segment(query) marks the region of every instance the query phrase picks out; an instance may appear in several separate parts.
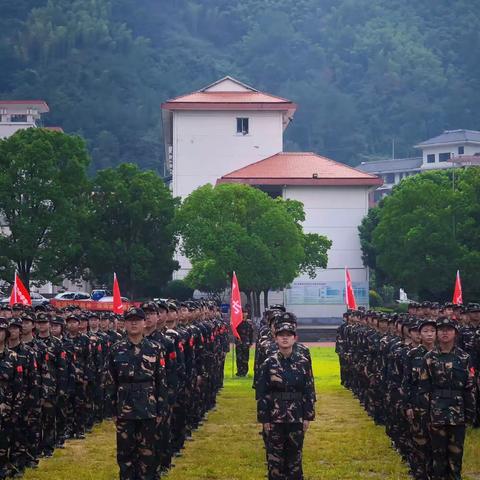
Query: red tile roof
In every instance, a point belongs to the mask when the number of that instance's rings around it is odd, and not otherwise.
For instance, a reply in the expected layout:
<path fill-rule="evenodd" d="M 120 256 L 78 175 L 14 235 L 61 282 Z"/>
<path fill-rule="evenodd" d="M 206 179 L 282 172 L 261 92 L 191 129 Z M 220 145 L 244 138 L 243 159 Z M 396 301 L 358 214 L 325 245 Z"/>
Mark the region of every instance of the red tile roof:
<path fill-rule="evenodd" d="M 50 131 L 62 132 L 63 133 L 64 131 L 62 127 L 58 126 L 48 126 L 43 128 Z"/>
<path fill-rule="evenodd" d="M 40 113 L 45 113 L 49 111 L 49 108 L 46 102 L 42 100 L 0 100 L 0 108 L 3 107 L 18 105 L 30 106 L 38 109 Z"/>
<path fill-rule="evenodd" d="M 281 152 L 274 155 L 222 176 L 216 183 L 242 183 L 254 185 L 371 185 L 383 185 L 382 179 L 374 175 L 366 173 L 346 165 L 315 154 L 311 152 Z"/>
<path fill-rule="evenodd" d="M 289 100 L 265 93 L 255 91 L 235 92 L 224 92 L 220 91 L 210 92 L 199 91 L 172 99 L 162 104 L 162 109 L 171 110 L 226 110 L 234 108 L 238 110 L 285 110 L 296 109 L 296 105 Z"/>

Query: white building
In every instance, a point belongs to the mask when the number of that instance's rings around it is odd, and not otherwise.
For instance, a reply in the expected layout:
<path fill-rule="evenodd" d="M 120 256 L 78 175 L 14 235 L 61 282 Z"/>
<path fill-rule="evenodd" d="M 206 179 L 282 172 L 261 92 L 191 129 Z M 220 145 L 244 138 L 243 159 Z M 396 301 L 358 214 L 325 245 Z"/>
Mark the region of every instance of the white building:
<path fill-rule="evenodd" d="M 174 195 L 183 198 L 200 186 L 209 183 L 244 183 L 254 185 L 274 196 L 302 200 L 306 211 L 305 230 L 325 235 L 334 242 L 329 254 L 328 269 L 318 271 L 317 279 L 302 277 L 295 280 L 290 289 L 279 293 L 272 292 L 271 301 L 281 300 L 304 321 L 315 318 L 340 317 L 344 309 L 344 266 L 349 267 L 359 303 L 368 304 L 368 269 L 363 266 L 357 228 L 368 210 L 368 193 L 383 182 L 379 178 L 312 153 L 295 153 L 283 152 L 283 132 L 291 121 L 297 106 L 289 100 L 261 92 L 230 77 L 226 77 L 198 91 L 162 103 L 163 125 L 166 157 L 172 177 L 171 186 Z M 188 259 L 177 257 L 182 266 L 176 278 L 183 278 L 189 271 Z"/>
<path fill-rule="evenodd" d="M 0 100 L 0 139 L 9 137 L 19 130 L 34 127 L 41 126 L 41 115 L 48 112 L 49 108 L 45 101 L 41 100 Z"/>
<path fill-rule="evenodd" d="M 422 150 L 422 156 L 409 158 L 395 159 L 389 159 L 367 162 L 363 162 L 356 167 L 360 170 L 377 175 L 383 178 L 384 184 L 373 193 L 371 203 L 376 204 L 381 198 L 390 193 L 394 185 L 398 184 L 403 178 L 429 170 L 447 169 L 472 163 L 472 157 L 480 156 L 480 131 L 460 129 L 458 130 L 448 130 L 437 136 L 420 143 L 414 147 Z"/>
<path fill-rule="evenodd" d="M 344 267 L 348 265 L 358 304 L 368 305 L 369 280 L 368 269 L 364 267 L 358 232 L 358 227 L 368 210 L 368 196 L 371 189 L 381 184 L 379 178 L 309 152 L 282 152 L 223 176 L 217 183 L 239 183 L 252 185 L 275 196 L 301 201 L 304 205 L 305 214 L 304 231 L 311 233 L 316 233 L 327 236 L 332 242 L 332 246 L 328 253 L 328 265 L 326 269 L 319 269 L 316 278 L 310 279 L 307 274 L 295 279 L 290 288 L 285 290 L 283 300 L 288 310 L 294 312 L 300 318 L 307 319 L 333 317 L 340 317 L 344 311 Z"/>

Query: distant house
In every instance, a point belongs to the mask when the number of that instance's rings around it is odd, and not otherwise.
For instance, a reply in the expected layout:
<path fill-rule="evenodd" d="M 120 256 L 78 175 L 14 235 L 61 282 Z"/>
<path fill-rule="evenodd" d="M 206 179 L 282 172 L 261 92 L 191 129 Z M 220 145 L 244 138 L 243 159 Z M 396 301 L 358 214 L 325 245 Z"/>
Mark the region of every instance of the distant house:
<path fill-rule="evenodd" d="M 394 185 L 398 184 L 405 177 L 430 170 L 445 169 L 477 163 L 471 158 L 478 155 L 480 161 L 480 131 L 460 129 L 458 130 L 448 130 L 437 136 L 419 143 L 414 147 L 422 150 L 422 156 L 402 159 L 390 159 L 368 162 L 363 162 L 356 167 L 360 170 L 377 175 L 383 178 L 384 184 L 373 192 L 371 200 L 375 205 L 381 198 L 390 193 Z"/>
<path fill-rule="evenodd" d="M 297 106 L 292 101 L 257 90 L 231 77 L 226 77 L 198 91 L 169 100 L 162 105 L 163 129 L 166 155 L 171 175 L 171 187 L 174 195 L 184 198 L 198 187 L 207 183 L 240 183 L 252 185 L 271 195 L 300 200 L 304 205 L 306 216 L 304 231 L 324 234 L 333 241 L 327 268 L 318 270 L 315 280 L 303 275 L 295 280 L 289 288 L 281 292 L 271 292 L 270 301 L 283 303 L 305 323 L 315 318 L 340 317 L 344 310 L 344 267 L 349 266 L 358 303 L 368 305 L 368 268 L 363 266 L 358 230 L 359 224 L 368 211 L 370 191 L 382 184 L 382 180 L 374 175 L 339 163 L 311 152 L 283 152 L 283 133 L 293 118 Z M 181 267 L 176 276 L 181 279 L 188 273 L 190 266 L 188 259 L 176 254 Z"/>
<path fill-rule="evenodd" d="M 46 102 L 42 100 L 0 100 L 0 139 L 9 137 L 19 130 L 28 128 L 41 126 L 41 115 L 50 111 Z"/>

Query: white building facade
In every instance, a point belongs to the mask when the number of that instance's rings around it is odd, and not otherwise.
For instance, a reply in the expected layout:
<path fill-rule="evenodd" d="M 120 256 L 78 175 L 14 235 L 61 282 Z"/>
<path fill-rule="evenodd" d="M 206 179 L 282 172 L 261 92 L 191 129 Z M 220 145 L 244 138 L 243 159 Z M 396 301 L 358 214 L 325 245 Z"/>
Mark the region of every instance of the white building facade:
<path fill-rule="evenodd" d="M 174 195 L 184 198 L 198 187 L 207 183 L 244 183 L 253 185 L 274 195 L 303 201 L 306 215 L 304 230 L 325 235 L 333 241 L 327 269 L 319 270 L 316 278 L 298 277 L 285 292 L 271 292 L 270 301 L 283 301 L 288 309 L 304 320 L 311 319 L 340 317 L 345 309 L 344 294 L 344 266 L 349 268 L 359 304 L 368 304 L 368 270 L 362 263 L 358 227 L 368 210 L 368 196 L 370 191 L 382 183 L 378 177 L 362 172 L 311 153 L 283 153 L 283 132 L 293 118 L 297 106 L 291 101 L 261 92 L 230 77 L 226 77 L 199 91 L 167 101 L 162 106 L 165 152 L 171 175 L 171 187 Z M 187 259 L 177 256 L 181 266 L 176 278 L 184 278 L 190 267 Z"/>
<path fill-rule="evenodd" d="M 9 137 L 19 130 L 29 128 L 40 126 L 41 122 L 41 115 L 49 111 L 48 105 L 43 100 L 28 100 L 6 101 L 0 101 L 0 139 Z"/>

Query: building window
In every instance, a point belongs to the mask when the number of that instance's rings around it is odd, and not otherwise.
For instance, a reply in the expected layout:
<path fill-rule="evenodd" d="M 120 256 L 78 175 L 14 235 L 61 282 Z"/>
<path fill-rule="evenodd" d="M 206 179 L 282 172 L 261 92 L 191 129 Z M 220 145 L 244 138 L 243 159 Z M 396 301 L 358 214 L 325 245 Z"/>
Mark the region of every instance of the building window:
<path fill-rule="evenodd" d="M 385 175 L 385 182 L 389 184 L 391 184 L 395 183 L 395 174 L 393 173 L 389 173 Z"/>
<path fill-rule="evenodd" d="M 439 153 L 439 162 L 445 162 L 449 161 L 451 156 L 450 152 L 446 153 Z"/>
<path fill-rule="evenodd" d="M 25 114 L 12 114 L 11 117 L 11 122 L 19 122 L 19 123 L 23 122 L 23 123 L 27 122 L 27 115 Z"/>
<path fill-rule="evenodd" d="M 464 146 L 459 146 L 458 149 L 458 153 L 459 155 L 463 155 L 464 153 Z"/>
<path fill-rule="evenodd" d="M 249 133 L 249 118 L 237 118 L 237 133 L 245 135 Z"/>
<path fill-rule="evenodd" d="M 427 157 L 427 163 L 435 163 L 435 154 L 428 154 Z"/>

